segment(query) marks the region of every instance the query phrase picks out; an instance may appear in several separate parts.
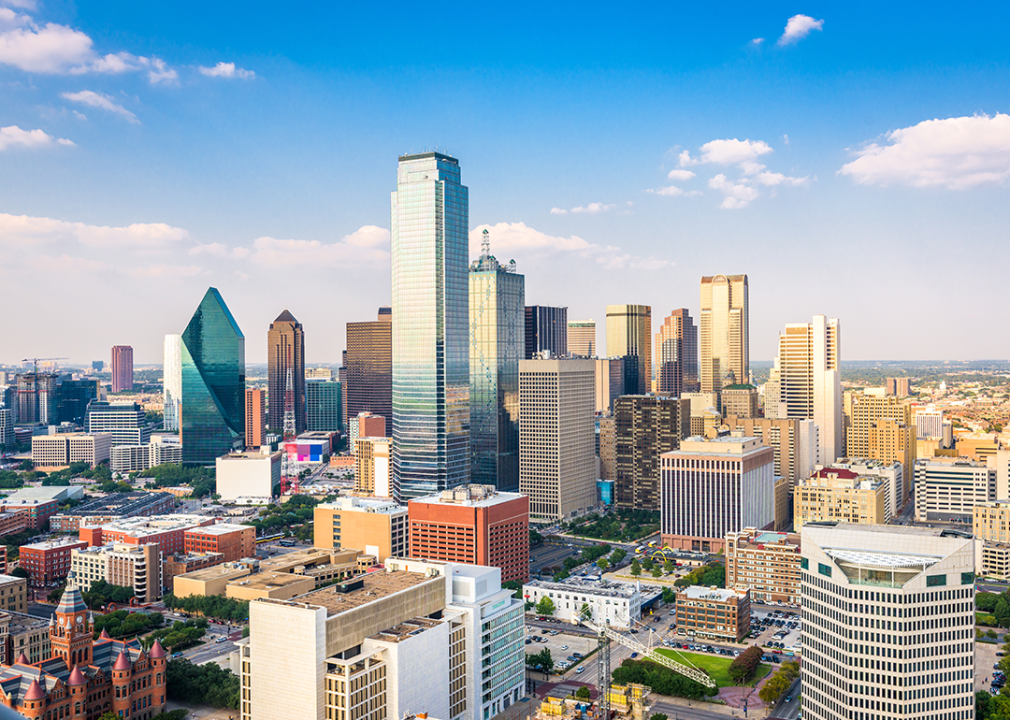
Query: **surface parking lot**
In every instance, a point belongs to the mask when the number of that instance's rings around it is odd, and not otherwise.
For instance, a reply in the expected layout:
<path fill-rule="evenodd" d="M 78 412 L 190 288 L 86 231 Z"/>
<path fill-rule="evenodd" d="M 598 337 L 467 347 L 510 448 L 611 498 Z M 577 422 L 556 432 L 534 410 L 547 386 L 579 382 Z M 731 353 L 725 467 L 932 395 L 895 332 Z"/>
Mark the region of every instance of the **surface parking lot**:
<path fill-rule="evenodd" d="M 774 648 L 784 651 L 789 648 L 794 648 L 800 645 L 801 622 L 797 611 L 789 610 L 781 610 L 779 611 L 753 611 L 752 616 L 752 632 L 760 628 L 761 632 L 757 637 L 748 640 L 767 649 L 768 643 L 775 643 Z"/>
<path fill-rule="evenodd" d="M 574 653 L 580 653 L 584 656 L 597 648 L 597 639 L 591 636 L 571 635 L 563 633 L 564 625 L 545 634 L 542 630 L 531 626 L 527 628 L 526 638 L 532 641 L 525 645 L 525 653 L 534 654 L 542 651 L 545 647 L 550 650 L 556 669 L 560 669 L 560 664 L 566 662 L 568 657 Z M 559 632 L 551 636 L 550 632 Z M 538 640 L 533 640 L 534 636 Z"/>
<path fill-rule="evenodd" d="M 975 642 L 975 667 L 974 690 L 990 692 L 993 677 L 994 665 L 1003 658 L 996 654 L 1002 652 L 1002 644 L 982 642 Z"/>

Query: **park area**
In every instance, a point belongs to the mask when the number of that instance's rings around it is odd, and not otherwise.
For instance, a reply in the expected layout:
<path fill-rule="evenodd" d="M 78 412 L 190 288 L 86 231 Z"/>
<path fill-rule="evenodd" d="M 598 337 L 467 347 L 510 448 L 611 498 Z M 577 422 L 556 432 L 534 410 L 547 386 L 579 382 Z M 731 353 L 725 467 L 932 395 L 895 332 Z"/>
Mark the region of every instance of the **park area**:
<path fill-rule="evenodd" d="M 691 665 L 705 671 L 720 688 L 739 685 L 730 677 L 729 668 L 735 658 L 720 656 L 679 651 L 662 648 L 657 650 L 658 653 L 666 656 L 678 662 Z M 743 684 L 752 686 L 765 677 L 772 670 L 768 664 L 760 664 L 749 680 Z"/>

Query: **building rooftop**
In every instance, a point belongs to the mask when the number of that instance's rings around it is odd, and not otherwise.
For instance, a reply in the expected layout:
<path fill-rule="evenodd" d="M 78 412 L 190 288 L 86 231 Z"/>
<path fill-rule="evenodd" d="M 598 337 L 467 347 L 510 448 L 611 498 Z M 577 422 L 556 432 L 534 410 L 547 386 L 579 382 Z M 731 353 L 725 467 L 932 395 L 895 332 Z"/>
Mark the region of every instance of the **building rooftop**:
<path fill-rule="evenodd" d="M 402 622 L 397 625 L 370 636 L 371 640 L 390 642 L 399 642 L 409 637 L 415 636 L 431 628 L 438 626 L 442 621 L 434 620 L 427 618 L 418 617 Z"/>
<path fill-rule="evenodd" d="M 250 589 L 267 591 L 291 585 L 302 584 L 313 579 L 305 575 L 280 572 L 261 572 L 233 581 L 231 584 Z"/>
<path fill-rule="evenodd" d="M 218 523 L 218 524 L 196 527 L 186 531 L 191 532 L 209 535 L 223 535 L 246 530 L 254 531 L 251 526 L 229 523 Z"/>
<path fill-rule="evenodd" d="M 407 511 L 407 507 L 399 504 L 391 500 L 385 499 L 349 496 L 351 497 L 338 497 L 334 502 L 316 505 L 317 508 L 371 513 L 390 514 Z"/>
<path fill-rule="evenodd" d="M 4 574 L 0 574 L 0 585 L 4 585 L 10 583 L 25 583 L 28 581 L 26 579 L 15 576 Z"/>
<path fill-rule="evenodd" d="M 725 602 L 732 599 L 740 599 L 747 595 L 745 591 L 702 586 L 689 586 L 676 593 L 680 596 L 695 600 L 709 600 L 721 602 Z"/>
<path fill-rule="evenodd" d="M 309 606 L 320 606 L 325 608 L 329 617 L 334 616 L 410 588 L 431 582 L 445 582 L 445 578 L 441 576 L 430 577 L 423 573 L 403 571 L 375 571 L 349 580 L 343 583 L 319 589 L 285 602 Z"/>
<path fill-rule="evenodd" d="M 249 564 L 237 562 L 229 562 L 189 572 L 182 575 L 176 575 L 177 578 L 182 577 L 186 579 L 203 582 L 209 582 L 214 580 L 245 577 L 252 574 L 253 570 Z"/>
<path fill-rule="evenodd" d="M 60 501 L 66 498 L 68 491 L 74 491 L 78 489 L 65 486 L 53 486 L 49 487 L 25 487 L 17 491 L 0 501 L 7 504 L 13 504 L 17 502 L 24 502 L 24 504 L 35 504 L 48 501 L 56 500 Z M 80 494 L 84 490 L 80 490 L 72 494 Z"/>
<path fill-rule="evenodd" d="M 42 551 L 55 549 L 72 545 L 87 544 L 75 537 L 68 536 L 64 536 L 53 539 L 30 544 L 22 545 L 21 549 L 30 549 Z"/>
<path fill-rule="evenodd" d="M 514 500 L 524 496 L 519 493 L 501 492 L 493 485 L 470 484 L 461 486 L 451 489 L 445 490 L 440 493 L 411 500 L 412 503 L 421 503 L 455 505 L 473 507 L 487 507 Z"/>
<path fill-rule="evenodd" d="M 523 586 L 563 592 L 578 592 L 606 597 L 631 598 L 640 592 L 636 584 L 605 580 L 591 580 L 587 578 L 571 577 L 559 582 L 534 580 L 527 583 Z"/>
<path fill-rule="evenodd" d="M 0 626 L 9 621 L 9 634 L 14 635 L 23 632 L 48 627 L 49 620 L 25 614 L 3 610 L 0 614 Z"/>
<path fill-rule="evenodd" d="M 752 528 L 748 528 L 736 534 L 738 545 L 742 547 L 758 545 L 790 545 L 798 548 L 800 544 L 800 535 L 797 533 L 792 533 L 758 530 Z M 730 533 L 727 535 L 734 535 L 734 533 Z"/>
<path fill-rule="evenodd" d="M 686 455 L 693 456 L 715 456 L 724 457 L 728 455 L 741 456 L 767 449 L 760 438 L 745 436 L 741 433 L 734 431 L 728 434 L 722 434 L 714 437 L 692 436 L 681 441 L 680 449 L 663 455 L 680 456 Z"/>
<path fill-rule="evenodd" d="M 279 451 L 274 453 L 268 454 L 261 453 L 257 451 L 249 451 L 245 452 L 234 452 L 218 457 L 216 462 L 236 462 L 245 460 L 260 461 L 269 460 L 281 454 Z"/>
<path fill-rule="evenodd" d="M 146 537 L 167 532 L 198 527 L 202 524 L 212 522 L 213 518 L 199 515 L 176 514 L 145 517 L 137 517 L 125 518 L 101 524 L 102 529 L 107 531 L 124 533 L 132 537 Z"/>
<path fill-rule="evenodd" d="M 111 515 L 118 515 L 129 516 L 140 512 L 145 508 L 151 505 L 168 500 L 173 502 L 175 497 L 168 493 L 152 492 L 129 492 L 127 493 L 112 493 L 102 498 L 95 499 L 61 514 L 66 516 Z"/>

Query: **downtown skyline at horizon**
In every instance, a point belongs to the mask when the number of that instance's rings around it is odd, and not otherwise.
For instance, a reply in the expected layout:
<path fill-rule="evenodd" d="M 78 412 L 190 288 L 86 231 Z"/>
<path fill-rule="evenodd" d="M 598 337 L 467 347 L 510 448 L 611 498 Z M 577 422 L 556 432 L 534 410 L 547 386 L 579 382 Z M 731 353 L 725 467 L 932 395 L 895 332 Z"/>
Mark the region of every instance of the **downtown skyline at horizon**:
<path fill-rule="evenodd" d="M 197 29 L 166 17 L 157 38 L 147 32 L 148 11 L 119 4 L 0 1 L 0 74 L 8 107 L 0 113 L 0 167 L 21 180 L 0 198 L 0 283 L 42 315 L 66 312 L 79 298 L 105 313 L 107 323 L 72 322 L 58 336 L 31 325 L 0 347 L 0 363 L 14 364 L 29 356 L 69 356 L 74 364 L 107 358 L 112 345 L 133 345 L 137 366 L 160 364 L 163 336 L 179 333 L 208 286 L 218 287 L 246 337 L 249 364 L 266 362 L 266 328 L 285 307 L 305 325 L 306 364 L 339 363 L 346 322 L 373 319 L 377 307 L 390 304 L 389 202 L 398 154 L 440 147 L 458 159 L 470 193 L 470 260 L 479 256 L 481 232 L 490 230 L 491 252 L 527 276 L 527 304 L 568 306 L 569 321 L 595 319 L 598 345 L 605 348 L 606 305 L 632 302 L 652 306 L 653 336 L 669 312 L 685 306 L 697 318 L 700 277 L 744 272 L 750 277 L 752 360 L 771 360 L 783 327 L 823 314 L 842 320 L 841 360 L 967 360 L 1010 356 L 1008 343 L 987 329 L 1010 313 L 978 259 L 1000 250 L 1010 212 L 1004 199 L 1010 171 L 1010 118 L 996 98 L 1009 84 L 1007 52 L 997 43 L 1003 15 L 967 40 L 957 38 L 958 19 L 944 24 L 887 10 L 872 27 L 858 22 L 859 8 L 811 8 L 803 15 L 778 5 L 741 9 L 717 28 L 703 9 L 655 11 L 697 30 L 664 56 L 640 41 L 658 32 L 635 23 L 580 20 L 585 39 L 609 37 L 593 54 L 565 35 L 549 50 L 536 45 L 550 25 L 516 28 L 513 52 L 461 42 L 455 57 L 419 56 L 391 41 L 342 36 L 339 44 L 308 28 L 299 44 L 290 18 L 279 19 L 267 38 L 267 20 L 252 12 L 228 29 L 223 14 L 207 11 Z M 907 59 L 909 37 L 949 40 Z M 474 33 L 481 19 L 453 19 L 454 35 Z M 937 327 L 958 327 L 958 344 L 939 345 Z"/>

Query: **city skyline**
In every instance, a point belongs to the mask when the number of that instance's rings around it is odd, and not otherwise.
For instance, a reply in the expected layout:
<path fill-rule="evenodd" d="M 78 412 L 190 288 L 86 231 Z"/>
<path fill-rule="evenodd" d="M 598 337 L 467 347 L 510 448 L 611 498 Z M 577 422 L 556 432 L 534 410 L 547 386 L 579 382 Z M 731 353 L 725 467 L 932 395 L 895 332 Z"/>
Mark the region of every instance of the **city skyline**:
<path fill-rule="evenodd" d="M 980 281 L 975 255 L 999 251 L 1010 211 L 1005 204 L 1010 123 L 1002 91 L 1010 78 L 1000 19 L 981 27 L 964 18 L 909 17 L 890 7 L 868 24 L 859 8 L 810 9 L 805 32 L 784 30 L 796 11 L 783 5 L 741 6 L 725 21 L 703 8 L 655 8 L 655 21 L 580 19 L 571 37 L 544 37 L 560 10 L 551 10 L 543 23 L 500 26 L 510 41 L 492 49 L 466 42 L 451 59 L 422 58 L 364 32 L 334 46 L 317 31 L 337 19 L 327 7 L 308 31 L 295 17 L 271 22 L 266 13 L 208 14 L 198 25 L 164 17 L 154 38 L 147 9 L 114 2 L 73 6 L 5 2 L 0 35 L 19 34 L 33 54 L 9 46 L 0 56 L 5 108 L 0 117 L 0 168 L 24 180 L 9 188 L 0 209 L 0 257 L 5 287 L 24 297 L 41 271 L 57 290 L 38 299 L 40 311 L 56 311 L 75 293 L 119 312 L 132 337 L 115 328 L 69 327 L 64 342 L 31 328 L 4 346 L 3 363 L 31 356 L 70 356 L 78 364 L 105 357 L 113 343 L 131 343 L 139 366 L 158 362 L 162 336 L 185 323 L 185 311 L 209 284 L 221 288 L 243 328 L 261 328 L 286 305 L 314 335 L 307 362 L 339 362 L 344 324 L 391 300 L 386 182 L 396 155 L 438 146 L 464 162 L 472 189 L 470 261 L 478 256 L 480 231 L 490 228 L 500 255 L 527 268 L 529 304 L 569 307 L 569 318 L 602 317 L 606 304 L 649 304 L 657 319 L 682 306 L 697 314 L 696 278 L 718 272 L 746 273 L 753 284 L 752 358 L 771 359 L 783 324 L 821 312 L 846 320 L 849 359 L 981 359 L 1010 355 L 1008 341 L 987 331 L 991 323 L 943 302 L 896 334 L 875 307 L 929 285 L 1007 315 L 994 286 Z M 844 259 L 894 275 L 874 301 L 822 276 Z M 933 328 L 955 323 L 966 332 L 957 347 L 939 347 Z M 481 17 L 459 14 L 449 28 L 461 37 L 475 36 Z M 58 55 L 46 42 L 46 28 L 63 29 L 73 41 Z M 357 7 L 339 22 L 372 28 L 377 18 Z M 694 28 L 671 46 L 659 27 Z M 250 344 L 250 362 L 265 361 L 265 347 Z M 340 289 L 319 297 L 336 275 Z M 976 253 L 945 253 L 967 243 Z M 603 50 L 586 40 L 607 37 Z"/>

